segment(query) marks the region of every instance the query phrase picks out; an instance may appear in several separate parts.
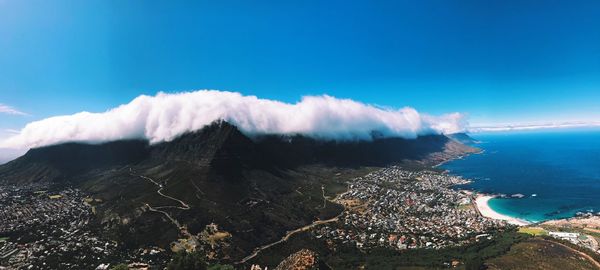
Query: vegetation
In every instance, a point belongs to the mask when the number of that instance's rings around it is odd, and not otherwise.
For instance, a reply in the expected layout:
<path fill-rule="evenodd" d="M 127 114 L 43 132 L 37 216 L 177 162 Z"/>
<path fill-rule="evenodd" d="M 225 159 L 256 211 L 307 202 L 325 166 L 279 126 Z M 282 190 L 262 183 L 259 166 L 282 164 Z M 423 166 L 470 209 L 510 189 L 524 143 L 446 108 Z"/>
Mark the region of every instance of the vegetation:
<path fill-rule="evenodd" d="M 112 267 L 111 270 L 127 270 L 129 269 L 127 264 L 126 264 L 120 263 L 122 264 L 118 264 Z"/>
<path fill-rule="evenodd" d="M 484 268 L 484 261 L 479 257 L 475 257 L 465 262 L 465 270 L 479 270 L 483 268 Z"/>
<path fill-rule="evenodd" d="M 428 249 L 420 249 L 399 251 L 382 247 L 365 252 L 352 246 L 342 245 L 336 246 L 333 252 L 324 242 L 313 238 L 307 233 L 300 234 L 283 243 L 277 248 L 266 250 L 258 256 L 255 262 L 264 265 L 274 265 L 290 254 L 304 248 L 310 249 L 318 253 L 323 261 L 333 269 L 356 269 L 363 266 L 367 269 L 417 269 L 414 267 L 433 268 L 446 268 L 454 260 L 461 262 L 468 269 L 478 269 L 488 259 L 506 254 L 513 245 L 531 238 L 528 234 L 519 233 L 515 229 L 498 233 L 490 240 L 481 238 L 479 242 L 469 245 L 438 250 Z"/>
<path fill-rule="evenodd" d="M 485 259 L 496 257 L 505 253 L 509 250 L 511 246 L 528 238 L 528 236 L 514 231 L 500 232 L 491 240 L 485 239 L 471 245 L 437 250 L 420 249 L 414 250 L 408 250 L 403 252 L 399 252 L 383 248 L 374 250 L 365 256 L 367 269 L 394 269 L 398 266 L 414 266 L 437 267 L 443 267 L 455 259 L 463 263 L 471 269 L 479 269 Z"/>
<path fill-rule="evenodd" d="M 216 264 L 212 265 L 208 265 L 205 261 L 206 256 L 201 252 L 194 252 L 188 253 L 184 251 L 176 253 L 173 257 L 172 261 L 167 265 L 167 270 L 235 270 L 234 266 L 228 265 Z"/>
<path fill-rule="evenodd" d="M 204 270 L 208 269 L 205 260 L 204 261 L 205 256 L 200 252 L 196 252 L 188 253 L 183 251 L 175 254 L 171 262 L 167 265 L 167 270 Z"/>
<path fill-rule="evenodd" d="M 460 204 L 462 205 L 458 205 L 457 208 L 462 210 L 466 210 L 471 209 L 473 208 L 472 204 Z"/>
<path fill-rule="evenodd" d="M 231 265 L 226 265 L 216 264 L 208 267 L 208 270 L 235 270 L 235 268 Z"/>
<path fill-rule="evenodd" d="M 545 229 L 538 227 L 520 227 L 518 231 L 520 233 L 530 234 L 530 235 L 534 236 L 547 235 L 548 233 Z"/>
<path fill-rule="evenodd" d="M 496 258 L 490 259 L 485 263 L 489 270 L 500 269 L 521 269 L 525 270 L 544 269 L 551 270 L 598 269 L 588 260 L 584 259 L 574 251 L 563 246 L 539 237 L 535 237 L 517 244 L 513 246 L 507 254 Z"/>
<path fill-rule="evenodd" d="M 594 259 L 595 261 L 600 262 L 600 254 L 596 253 L 591 250 L 577 245 L 570 242 L 570 241 L 559 239 L 546 235 L 545 235 L 540 237 L 540 238 L 551 242 L 555 242 L 560 243 L 573 249 L 579 251 L 588 255 Z"/>

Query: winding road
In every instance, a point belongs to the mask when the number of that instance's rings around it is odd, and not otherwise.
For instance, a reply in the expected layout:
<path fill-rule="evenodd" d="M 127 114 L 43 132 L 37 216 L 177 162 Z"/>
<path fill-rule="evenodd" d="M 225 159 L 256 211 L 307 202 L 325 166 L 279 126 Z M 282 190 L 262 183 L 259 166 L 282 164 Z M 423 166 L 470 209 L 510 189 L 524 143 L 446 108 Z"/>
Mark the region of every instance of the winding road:
<path fill-rule="evenodd" d="M 293 235 L 297 233 L 306 231 L 316 226 L 324 224 L 338 221 L 340 216 L 342 216 L 347 209 L 344 204 L 344 210 L 342 211 L 336 216 L 330 219 L 324 220 L 317 220 L 312 223 L 291 231 L 288 231 L 285 236 L 283 236 L 280 240 L 258 247 L 254 249 L 253 253 L 244 258 L 235 264 L 242 264 L 255 257 L 262 251 L 271 247 L 279 244 L 286 241 Z M 334 199 L 329 201 L 333 202 L 344 195 L 349 192 L 349 187 L 346 192 L 337 195 Z M 324 187 L 322 187 L 323 191 L 323 195 L 325 199 L 324 191 Z M 363 205 L 358 205 L 360 206 L 355 206 L 350 209 L 362 206 Z"/>
<path fill-rule="evenodd" d="M 178 229 L 184 231 L 185 228 L 174 218 L 170 214 L 165 211 L 159 209 L 174 209 L 172 208 L 183 210 L 188 210 L 191 208 L 188 204 L 181 200 L 165 194 L 163 192 L 164 186 L 158 182 L 151 178 L 143 175 L 135 174 L 131 167 L 130 170 L 130 175 L 141 178 L 145 180 L 149 181 L 155 185 L 160 188 L 155 192 L 163 197 L 177 202 L 181 206 L 161 206 L 153 207 L 147 203 L 145 203 L 149 210 L 153 212 L 161 213 L 167 217 L 173 224 L 177 226 Z"/>
<path fill-rule="evenodd" d="M 173 224 L 177 226 L 179 230 L 183 230 L 184 229 L 177 220 L 170 216 L 171 215 L 166 212 L 161 210 L 156 209 L 158 208 L 153 208 L 153 207 L 146 203 L 144 204 L 148 207 L 149 211 L 161 213 L 165 215 Z"/>
<path fill-rule="evenodd" d="M 262 251 L 276 245 L 286 241 L 293 235 L 297 233 L 306 231 L 316 226 L 323 224 L 334 222 L 339 220 L 339 217 L 343 214 L 343 210 L 340 214 L 333 218 L 325 220 L 318 220 L 310 224 L 286 233 L 286 235 L 279 240 L 263 246 L 256 248 L 253 253 L 235 264 L 242 264 L 255 257 Z"/>
<path fill-rule="evenodd" d="M 157 191 L 157 193 L 163 197 L 164 197 L 171 200 L 177 201 L 182 206 L 161 206 L 160 208 L 164 208 L 168 207 L 172 208 L 176 208 L 184 210 L 189 210 L 190 206 L 186 203 L 181 200 L 165 194 L 161 192 L 164 188 L 164 186 L 151 178 L 147 177 L 148 176 L 138 175 L 132 174 L 132 175 L 140 177 L 149 181 L 159 187 Z"/>

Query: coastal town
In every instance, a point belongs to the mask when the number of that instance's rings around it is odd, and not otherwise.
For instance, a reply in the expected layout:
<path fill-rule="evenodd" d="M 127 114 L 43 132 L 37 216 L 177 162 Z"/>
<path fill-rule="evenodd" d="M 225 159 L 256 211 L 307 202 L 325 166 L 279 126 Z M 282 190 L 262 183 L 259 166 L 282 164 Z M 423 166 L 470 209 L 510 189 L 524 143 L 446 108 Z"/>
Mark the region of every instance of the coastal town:
<path fill-rule="evenodd" d="M 104 235 L 94 219 L 94 212 L 93 199 L 86 196 L 78 189 L 58 189 L 47 184 L 30 184 L 17 186 L 0 186 L 0 269 L 108 269 L 110 262 L 128 262 L 141 269 L 153 264 L 159 264 L 164 265 L 169 258 L 162 249 L 154 247 L 135 250 L 125 250 L 121 246 Z"/>
<path fill-rule="evenodd" d="M 434 169 L 411 170 L 397 166 L 390 166 L 347 181 L 347 191 L 334 197 L 328 197 L 327 203 L 337 203 L 344 206 L 344 211 L 336 217 L 325 221 L 316 221 L 314 225 L 305 226 L 313 237 L 324 241 L 331 246 L 351 246 L 363 250 L 375 248 L 387 248 L 399 251 L 411 249 L 439 249 L 466 245 L 485 239 L 493 239 L 498 232 L 520 226 L 520 232 L 536 235 L 547 235 L 599 253 L 600 216 L 586 213 L 587 223 L 581 223 L 581 216 L 570 221 L 550 221 L 540 224 L 519 223 L 493 212 L 486 202 L 493 196 L 478 194 L 460 189 L 461 185 L 469 184 L 469 180 Z M 111 265 L 122 262 L 129 264 L 129 269 L 149 269 L 167 264 L 177 247 L 187 243 L 174 242 L 169 251 L 156 247 L 146 247 L 133 250 L 127 249 L 104 234 L 95 216 L 97 204 L 101 203 L 101 199 L 94 199 L 75 188 L 59 188 L 46 184 L 29 184 L 20 186 L 10 185 L 0 186 L 0 269 L 110 269 Z M 210 224 L 206 227 L 215 231 L 202 239 L 211 239 L 219 232 L 215 224 Z"/>
<path fill-rule="evenodd" d="M 346 209 L 336 224 L 325 225 L 315 230 L 314 236 L 342 244 L 350 244 L 362 249 L 383 246 L 400 250 L 420 248 L 438 249 L 446 247 L 463 245 L 477 240 L 482 237 L 492 237 L 490 233 L 507 227 L 505 222 L 482 217 L 472 203 L 473 198 L 470 192 L 453 189 L 454 186 L 469 183 L 466 179 L 440 172 L 426 170 L 412 171 L 392 166 L 349 181 L 349 190 L 334 200 L 346 206 Z"/>

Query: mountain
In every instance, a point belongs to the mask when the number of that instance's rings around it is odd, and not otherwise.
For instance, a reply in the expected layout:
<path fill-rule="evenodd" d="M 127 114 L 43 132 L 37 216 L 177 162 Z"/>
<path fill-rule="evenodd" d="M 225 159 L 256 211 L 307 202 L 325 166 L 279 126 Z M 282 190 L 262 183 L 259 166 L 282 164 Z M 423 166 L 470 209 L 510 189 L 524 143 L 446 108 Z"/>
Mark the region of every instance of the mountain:
<path fill-rule="evenodd" d="M 97 200 L 96 206 L 99 225 L 126 247 L 153 245 L 168 247 L 178 238 L 197 235 L 204 230 L 207 224 L 214 223 L 232 236 L 219 250 L 234 260 L 239 259 L 258 246 L 278 239 L 288 231 L 310 223 L 318 218 L 331 218 L 342 210 L 341 206 L 327 203 L 323 196 L 332 196 L 345 190 L 346 180 L 364 174 L 375 167 L 404 162 L 432 165 L 475 150 L 443 135 L 422 136 L 416 139 L 382 138 L 371 141 L 322 141 L 302 136 L 289 136 L 271 135 L 250 138 L 228 123 L 221 121 L 194 132 L 187 133 L 171 141 L 152 145 L 143 140 L 127 140 L 98 144 L 68 143 L 32 149 L 23 156 L 0 167 L 0 181 L 14 184 L 44 181 L 80 188 Z"/>
<path fill-rule="evenodd" d="M 480 142 L 476 140 L 465 133 L 454 133 L 456 134 L 452 134 L 448 135 L 448 137 L 462 144 L 468 145 L 471 146 L 476 144 Z"/>
<path fill-rule="evenodd" d="M 22 183 L 26 182 L 49 181 L 66 181 L 79 179 L 76 177 L 90 171 L 106 169 L 117 166 L 121 166 L 138 162 L 144 159 L 148 156 L 148 142 L 141 140 L 124 140 L 96 145 L 77 143 L 67 143 L 59 145 L 37 148 L 29 150 L 25 155 L 0 167 L 0 180 L 5 181 Z"/>

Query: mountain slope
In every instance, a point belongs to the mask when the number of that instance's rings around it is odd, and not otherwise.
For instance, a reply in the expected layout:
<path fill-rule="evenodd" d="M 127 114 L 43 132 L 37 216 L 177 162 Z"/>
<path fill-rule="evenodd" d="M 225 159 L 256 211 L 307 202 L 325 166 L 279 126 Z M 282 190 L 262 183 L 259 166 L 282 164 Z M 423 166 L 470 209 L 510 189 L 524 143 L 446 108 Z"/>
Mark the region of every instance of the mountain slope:
<path fill-rule="evenodd" d="M 470 146 L 474 145 L 478 143 L 478 141 L 468 135 L 469 134 L 463 133 L 458 133 L 454 134 L 448 135 L 448 137 L 462 144 L 468 145 Z"/>
<path fill-rule="evenodd" d="M 195 235 L 203 230 L 206 224 L 215 223 L 232 235 L 229 246 L 220 250 L 235 260 L 247 255 L 254 247 L 278 239 L 287 231 L 309 223 L 318 218 L 329 218 L 342 211 L 340 206 L 324 202 L 322 186 L 329 197 L 343 191 L 347 179 L 366 173 L 370 166 L 380 166 L 410 160 L 429 165 L 475 150 L 441 135 L 424 136 L 413 140 L 394 138 L 349 142 L 322 141 L 300 136 L 282 136 L 270 135 L 251 139 L 226 122 L 217 122 L 198 131 L 182 135 L 173 141 L 150 145 L 144 141 L 123 141 L 94 145 L 71 143 L 30 150 L 26 155 L 0 167 L 0 181 L 15 183 L 46 181 L 78 187 L 102 201 L 97 206 L 99 222 L 125 246 L 134 247 L 152 244 L 167 247 L 174 240 L 187 234 Z M 165 213 L 152 210 L 159 208 Z"/>
<path fill-rule="evenodd" d="M 93 170 L 101 170 L 112 167 L 130 164 L 134 164 L 148 157 L 148 142 L 141 140 L 125 140 L 94 145 L 78 143 L 68 143 L 32 149 L 28 151 L 25 155 L 4 165 L 0 166 L 0 181 L 15 182 L 23 183 L 41 181 L 57 181 L 62 180 L 67 181 L 76 180 L 78 175 L 79 176 Z"/>

